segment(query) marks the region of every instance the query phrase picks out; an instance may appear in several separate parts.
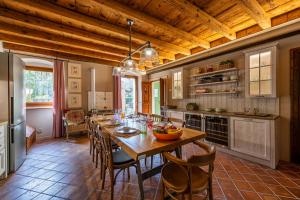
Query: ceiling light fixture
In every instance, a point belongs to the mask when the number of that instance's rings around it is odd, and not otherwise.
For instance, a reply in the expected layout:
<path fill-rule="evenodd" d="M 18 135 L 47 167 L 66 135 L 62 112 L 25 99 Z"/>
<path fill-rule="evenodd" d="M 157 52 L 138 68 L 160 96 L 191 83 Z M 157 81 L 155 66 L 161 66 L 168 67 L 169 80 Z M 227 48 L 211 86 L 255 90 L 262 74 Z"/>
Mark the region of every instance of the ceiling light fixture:
<path fill-rule="evenodd" d="M 132 51 L 132 27 L 134 23 L 134 21 L 130 19 L 127 19 L 127 23 L 129 28 L 129 51 L 128 56 L 121 61 L 117 67 L 114 67 L 113 72 L 113 76 L 122 76 L 126 74 L 127 73 L 133 73 L 141 75 L 145 74 L 145 69 L 159 64 L 159 56 L 157 52 L 154 48 L 152 48 L 150 41 L 148 41 L 144 44 L 138 48 L 136 50 Z M 132 59 L 132 56 L 137 53 L 140 53 L 140 58 L 139 63 Z"/>

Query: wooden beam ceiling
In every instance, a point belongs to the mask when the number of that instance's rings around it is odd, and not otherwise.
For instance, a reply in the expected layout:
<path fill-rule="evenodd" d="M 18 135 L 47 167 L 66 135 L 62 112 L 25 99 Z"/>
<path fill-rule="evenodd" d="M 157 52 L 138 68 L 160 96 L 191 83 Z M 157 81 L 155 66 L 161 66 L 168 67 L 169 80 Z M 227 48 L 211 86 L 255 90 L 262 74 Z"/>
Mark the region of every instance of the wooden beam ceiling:
<path fill-rule="evenodd" d="M 130 19 L 137 20 L 144 23 L 150 24 L 154 27 L 155 27 L 159 28 L 172 35 L 176 38 L 180 38 L 185 40 L 193 44 L 197 44 L 202 47 L 205 48 L 209 48 L 210 46 L 209 42 L 206 41 L 192 34 L 170 25 L 169 24 L 157 19 L 156 18 L 139 11 L 131 8 L 115 1 L 107 0 L 94 0 L 92 1 L 96 3 L 105 9 L 108 9 L 112 11 L 125 16 Z"/>
<path fill-rule="evenodd" d="M 88 62 L 97 63 L 111 66 L 115 66 L 118 65 L 118 62 L 109 61 L 100 59 L 83 56 L 65 53 L 48 50 L 38 48 L 30 47 L 29 47 L 22 45 L 13 44 L 5 42 L 4 44 L 3 42 L 3 47 L 6 49 L 8 49 L 19 52 L 27 52 L 35 54 L 44 55 L 50 56 L 56 58 L 61 58 L 70 60 L 74 60 Z"/>
<path fill-rule="evenodd" d="M 41 16 L 46 17 L 56 16 L 71 23 L 74 26 L 79 27 L 84 26 L 88 27 L 92 29 L 98 33 L 102 33 L 105 32 L 112 35 L 126 39 L 128 38 L 128 30 L 125 28 L 111 24 L 107 22 L 90 17 L 70 10 L 53 4 L 45 1 L 21 0 L 4 0 L 5 4 L 11 7 L 16 8 L 21 7 L 24 9 L 37 13 Z M 143 43 L 150 40 L 153 45 L 166 50 L 171 49 L 175 50 L 185 55 L 190 55 L 190 50 L 155 38 L 142 34 L 134 32 L 132 35 L 133 40 L 137 42 Z"/>
<path fill-rule="evenodd" d="M 82 47 L 89 50 L 89 49 L 97 51 L 114 55 L 118 55 L 127 56 L 128 52 L 128 42 L 121 40 L 93 33 L 61 24 L 59 24 L 46 20 L 39 18 L 26 15 L 4 8 L 0 8 L 0 21 L 7 23 L 13 24 L 18 26 L 31 28 L 37 30 L 41 30 L 45 32 L 49 32 L 51 34 L 63 36 L 67 36 L 73 38 L 84 41 L 81 44 L 87 44 L 86 47 L 79 44 L 74 40 L 72 42 L 69 40 L 62 40 L 63 44 L 71 46 Z M 174 54 L 161 51 L 159 51 L 159 55 L 163 58 L 174 60 Z M 133 43 L 133 48 L 136 48 L 140 45 Z M 68 41 L 72 43 L 69 44 Z"/>
<path fill-rule="evenodd" d="M 221 34 L 231 40 L 236 39 L 236 35 L 234 31 L 227 26 L 222 23 L 199 8 L 193 4 L 186 0 L 166 0 L 168 3 L 176 8 L 182 9 L 183 12 L 189 13 L 190 16 L 199 22 L 203 24 L 208 28 L 216 32 Z"/>
<path fill-rule="evenodd" d="M 151 0 L 146 4 L 133 0 L 75 0 L 0 0 L 0 40 L 5 41 L 6 47 L 20 51 L 24 51 L 64 58 L 106 64 L 116 65 L 118 61 L 128 55 L 128 32 L 125 22 L 127 17 L 136 21 L 134 29 L 133 36 L 133 50 L 150 40 L 158 51 L 161 59 L 165 62 L 183 57 L 212 47 L 227 42 L 236 38 L 235 30 L 241 38 L 240 32 L 254 25 L 258 28 L 254 32 L 267 28 L 271 26 L 271 19 L 279 15 L 294 12 L 288 16 L 292 19 L 300 17 L 296 8 L 300 8 L 300 0 L 275 1 L 271 4 L 265 0 L 221 0 L 225 7 L 220 10 L 221 6 L 212 1 L 178 0 Z M 273 25 L 281 23 L 278 19 Z M 254 33 L 252 28 L 247 34 Z M 200 33 L 202 38 L 206 38 L 207 42 L 200 38 Z M 133 58 L 138 59 L 137 53 Z"/>
<path fill-rule="evenodd" d="M 20 36 L 15 36 L 7 34 L 0 33 L 0 40 L 10 43 L 15 44 L 38 48 L 42 49 L 51 50 L 58 52 L 68 53 L 71 54 L 84 56 L 94 58 L 106 60 L 113 61 L 117 62 L 122 60 L 125 57 L 121 56 L 118 56 L 112 55 L 105 53 L 101 53 L 88 50 L 83 50 L 83 49 L 65 46 L 49 42 L 35 40 Z"/>
<path fill-rule="evenodd" d="M 272 27 L 271 26 L 271 18 L 256 0 L 238 0 L 238 3 L 240 3 L 245 11 L 258 23 L 260 27 L 264 29 Z"/>

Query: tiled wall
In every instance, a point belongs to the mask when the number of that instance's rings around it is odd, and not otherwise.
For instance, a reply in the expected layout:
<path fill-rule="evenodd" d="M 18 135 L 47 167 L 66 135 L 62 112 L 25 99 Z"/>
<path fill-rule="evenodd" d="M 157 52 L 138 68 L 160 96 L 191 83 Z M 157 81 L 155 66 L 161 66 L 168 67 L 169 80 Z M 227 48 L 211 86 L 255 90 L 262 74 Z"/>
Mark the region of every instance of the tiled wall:
<path fill-rule="evenodd" d="M 244 62 L 245 64 L 243 52 L 235 53 L 229 54 L 216 58 L 198 62 L 185 66 L 190 73 L 200 67 L 204 67 L 208 65 L 218 64 L 220 61 L 230 59 L 234 60 L 235 67 L 239 67 L 239 80 L 238 87 L 240 92 L 239 95 L 225 95 L 221 94 L 215 95 L 205 95 L 193 97 L 187 96 L 182 100 L 173 100 L 169 98 L 168 104 L 173 105 L 177 105 L 178 108 L 185 108 L 186 104 L 190 102 L 196 102 L 200 107 L 200 109 L 211 108 L 223 108 L 230 112 L 241 112 L 245 109 L 251 109 L 258 108 L 260 112 L 274 114 L 279 114 L 279 98 L 245 98 L 245 92 Z M 223 89 L 231 88 L 235 86 L 235 84 L 220 84 L 222 85 L 217 85 L 205 87 L 218 90 Z M 189 90 L 189 83 L 183 88 Z M 230 75 L 230 73 L 227 74 Z M 189 74 L 186 75 L 189 76 Z"/>

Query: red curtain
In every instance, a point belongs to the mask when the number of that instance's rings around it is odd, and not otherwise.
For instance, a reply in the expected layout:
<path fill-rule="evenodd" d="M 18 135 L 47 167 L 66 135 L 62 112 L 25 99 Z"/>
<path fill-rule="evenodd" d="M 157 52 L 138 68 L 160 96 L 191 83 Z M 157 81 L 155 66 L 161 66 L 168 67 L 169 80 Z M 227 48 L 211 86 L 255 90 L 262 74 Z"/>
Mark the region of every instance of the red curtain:
<path fill-rule="evenodd" d="M 54 91 L 53 110 L 53 137 L 57 138 L 58 137 L 62 137 L 63 133 L 63 121 L 62 123 L 63 112 L 65 108 L 65 93 L 64 76 L 64 72 L 63 61 L 58 60 L 54 60 L 54 68 L 53 72 L 54 76 Z"/>
<path fill-rule="evenodd" d="M 121 77 L 119 76 L 113 76 L 113 84 L 114 88 L 113 93 L 113 109 L 116 111 L 122 109 L 121 100 Z"/>

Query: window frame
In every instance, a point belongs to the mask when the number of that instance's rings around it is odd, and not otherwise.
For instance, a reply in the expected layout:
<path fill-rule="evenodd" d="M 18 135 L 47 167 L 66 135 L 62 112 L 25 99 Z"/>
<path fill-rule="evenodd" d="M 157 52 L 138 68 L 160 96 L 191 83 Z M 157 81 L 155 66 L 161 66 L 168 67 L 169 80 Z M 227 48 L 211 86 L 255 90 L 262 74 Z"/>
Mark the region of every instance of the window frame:
<path fill-rule="evenodd" d="M 266 45 L 256 48 L 254 48 L 250 50 L 244 52 L 245 54 L 245 93 L 246 97 L 257 98 L 276 98 L 277 96 L 277 89 L 276 85 L 277 79 L 277 51 L 277 43 L 273 43 L 271 44 Z M 267 52 L 270 51 L 271 55 L 271 61 L 270 65 L 266 65 L 271 67 L 271 72 L 269 81 L 271 81 L 271 94 L 261 94 L 261 92 L 259 88 L 259 93 L 260 94 L 250 94 L 250 83 L 253 82 L 258 82 L 259 86 L 261 89 L 261 82 L 265 80 L 261 80 L 260 74 L 261 68 L 266 67 L 260 65 L 260 58 L 259 61 L 259 66 L 254 68 L 250 68 L 250 57 L 254 55 L 259 54 L 259 58 L 261 53 Z M 250 81 L 250 70 L 255 68 L 259 69 L 259 77 L 257 81 Z"/>
<path fill-rule="evenodd" d="M 42 107 L 51 107 L 53 106 L 53 102 L 26 102 L 26 106 L 27 108 Z M 25 66 L 25 70 L 32 71 L 49 72 L 53 73 L 53 68 L 44 67 L 40 66 Z"/>

